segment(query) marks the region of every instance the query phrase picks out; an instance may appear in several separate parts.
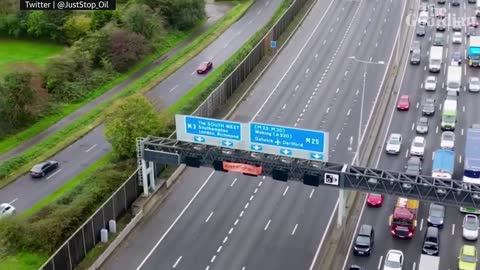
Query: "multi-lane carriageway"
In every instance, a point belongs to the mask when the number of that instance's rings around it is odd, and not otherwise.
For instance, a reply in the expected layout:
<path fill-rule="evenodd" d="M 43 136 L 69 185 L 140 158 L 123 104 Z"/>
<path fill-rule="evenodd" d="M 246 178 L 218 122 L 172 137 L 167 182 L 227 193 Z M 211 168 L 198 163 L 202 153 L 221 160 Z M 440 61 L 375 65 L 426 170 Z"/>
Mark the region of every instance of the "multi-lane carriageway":
<path fill-rule="evenodd" d="M 209 169 L 194 169 L 188 168 L 181 176 L 177 185 L 165 201 L 137 227 L 102 268 L 107 269 L 307 269 L 319 262 L 318 253 L 324 240 L 326 228 L 331 222 L 332 213 L 337 204 L 338 192 L 327 188 L 313 188 L 291 182 L 281 183 L 268 179 L 247 177 L 242 175 L 213 172 Z M 330 160 L 336 162 L 351 162 L 354 156 L 355 145 L 349 145 L 352 137 L 357 141 L 364 65 L 350 60 L 350 56 L 369 61 L 384 61 L 385 65 L 369 66 L 366 85 L 363 128 L 370 119 L 392 54 L 405 1 L 366 0 L 316 1 L 311 12 L 290 41 L 255 86 L 251 93 L 233 114 L 231 120 L 245 122 L 252 121 L 330 131 Z"/>
<path fill-rule="evenodd" d="M 391 133 L 401 133 L 404 141 L 403 149 L 399 156 L 388 156 L 382 151 L 376 164 L 378 168 L 401 171 L 403 170 L 407 160 L 407 150 L 416 134 L 414 128 L 415 123 L 421 113 L 420 104 L 425 97 L 434 97 L 436 101 L 436 111 L 434 116 L 430 117 L 429 132 L 425 137 L 427 141 L 426 154 L 423 165 L 423 173 L 428 175 L 431 171 L 432 161 L 432 152 L 440 148 L 440 120 L 441 112 L 440 105 L 445 100 L 446 92 L 444 88 L 446 79 L 446 63 L 450 63 L 452 53 L 459 50 L 465 59 L 462 64 L 463 76 L 463 87 L 458 100 L 457 122 L 455 147 L 456 159 L 454 179 L 461 179 L 463 171 L 463 160 L 466 130 L 471 124 L 480 122 L 480 95 L 466 91 L 469 76 L 480 76 L 480 69 L 468 67 L 465 62 L 468 43 L 465 34 L 461 45 L 452 44 L 452 32 L 451 27 L 445 31 L 444 62 L 441 72 L 435 75 L 437 79 L 437 90 L 433 92 L 426 92 L 422 86 L 426 76 L 431 74 L 428 70 L 428 54 L 432 41 L 432 37 L 436 30 L 432 27 L 428 27 L 426 37 L 418 37 L 413 33 L 411 39 L 420 41 L 422 46 L 422 57 L 420 65 L 414 66 L 408 63 L 404 72 L 399 95 L 408 94 L 411 100 L 411 109 L 406 112 L 397 111 L 392 107 L 392 119 L 388 119 L 388 128 L 384 135 L 387 136 Z M 418 266 L 424 234 L 427 227 L 427 222 L 429 203 L 421 202 L 419 211 L 418 224 L 414 238 L 410 240 L 395 239 L 390 235 L 388 223 L 388 219 L 393 210 L 394 203 L 396 198 L 386 196 L 383 207 L 376 209 L 364 208 L 359 224 L 373 224 L 376 235 L 376 244 L 370 257 L 354 257 L 350 249 L 345 264 L 347 270 L 350 264 L 356 264 L 367 269 L 381 269 L 388 249 L 398 249 L 404 252 L 405 258 L 404 269 L 414 269 Z M 461 245 L 472 244 L 480 248 L 480 241 L 474 242 L 462 240 L 462 227 L 463 215 L 457 207 L 447 207 L 445 226 L 441 229 L 440 250 L 440 261 L 441 269 L 457 269 L 458 257 Z M 445 6 L 449 14 L 454 14 L 458 17 L 474 16 L 475 4 L 468 4 L 466 0 L 462 0 L 460 7 L 452 7 L 448 0 Z M 434 3 L 439 6 L 436 1 L 430 0 L 421 3 Z M 461 33 L 466 33 L 464 28 Z"/>

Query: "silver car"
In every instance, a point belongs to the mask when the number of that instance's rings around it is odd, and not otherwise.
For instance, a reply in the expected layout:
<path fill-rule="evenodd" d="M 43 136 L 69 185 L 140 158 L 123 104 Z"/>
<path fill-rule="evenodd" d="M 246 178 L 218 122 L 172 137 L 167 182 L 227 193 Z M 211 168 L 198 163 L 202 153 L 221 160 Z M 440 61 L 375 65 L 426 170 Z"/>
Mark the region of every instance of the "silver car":
<path fill-rule="evenodd" d="M 427 76 L 424 83 L 425 90 L 430 91 L 435 91 L 436 89 L 437 84 L 437 80 L 435 76 Z"/>
<path fill-rule="evenodd" d="M 468 90 L 471 92 L 479 92 L 480 90 L 480 79 L 477 77 L 470 77 L 469 79 Z"/>
<path fill-rule="evenodd" d="M 389 250 L 385 257 L 384 265 L 383 270 L 402 270 L 403 266 L 404 258 L 403 252 L 399 250 L 397 250 L 391 249 L 393 250 Z"/>
<path fill-rule="evenodd" d="M 386 152 L 389 154 L 399 154 L 401 149 L 402 141 L 402 135 L 400 134 L 392 133 L 389 138 L 387 142 L 386 148 Z"/>
<path fill-rule="evenodd" d="M 455 133 L 451 131 L 443 131 L 441 135 L 441 140 L 440 147 L 446 149 L 454 149 L 455 139 Z"/>
<path fill-rule="evenodd" d="M 16 213 L 16 209 L 11 204 L 7 203 L 3 203 L 1 204 L 0 205 L 0 218 L 1 218 L 13 215 Z"/>
<path fill-rule="evenodd" d="M 468 214 L 464 216 L 463 225 L 463 237 L 468 240 L 477 240 L 478 237 L 479 223 L 478 217 L 476 215 Z"/>
<path fill-rule="evenodd" d="M 428 118 L 426 117 L 420 117 L 417 122 L 416 125 L 416 132 L 420 134 L 424 134 L 428 133 L 429 127 L 428 122 Z"/>

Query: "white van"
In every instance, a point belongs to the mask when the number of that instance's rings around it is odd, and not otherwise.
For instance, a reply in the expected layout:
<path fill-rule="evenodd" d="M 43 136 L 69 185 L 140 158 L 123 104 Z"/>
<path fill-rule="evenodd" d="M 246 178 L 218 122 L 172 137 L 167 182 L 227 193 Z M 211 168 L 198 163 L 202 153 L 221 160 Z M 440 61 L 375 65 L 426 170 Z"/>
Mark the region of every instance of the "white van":
<path fill-rule="evenodd" d="M 420 13 L 418 18 L 418 24 L 421 25 L 427 25 L 429 17 L 429 15 L 427 11 L 423 11 L 421 12 Z"/>

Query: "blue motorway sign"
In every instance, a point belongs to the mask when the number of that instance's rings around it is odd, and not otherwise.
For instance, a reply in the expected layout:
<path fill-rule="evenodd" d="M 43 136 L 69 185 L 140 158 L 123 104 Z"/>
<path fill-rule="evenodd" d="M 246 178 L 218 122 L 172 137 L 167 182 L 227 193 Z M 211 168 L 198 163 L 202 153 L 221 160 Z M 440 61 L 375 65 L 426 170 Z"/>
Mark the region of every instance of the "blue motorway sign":
<path fill-rule="evenodd" d="M 228 121 L 183 115 L 176 115 L 176 119 L 177 139 L 183 141 L 193 142 L 232 148 L 238 148 L 240 142 L 244 136 L 242 136 L 242 131 L 245 124 L 237 122 Z"/>
<path fill-rule="evenodd" d="M 249 137 L 250 149 L 254 151 L 280 155 L 314 160 L 325 161 L 326 159 L 328 148 L 328 133 L 321 131 L 302 129 L 258 123 L 249 123 Z M 255 149 L 259 146 L 263 146 L 261 150 Z"/>
<path fill-rule="evenodd" d="M 194 135 L 200 135 L 217 138 L 224 139 L 239 141 L 241 140 L 241 123 L 217 120 L 197 117 L 190 116 L 186 116 L 185 119 L 186 133 Z"/>
<path fill-rule="evenodd" d="M 277 41 L 273 41 L 272 39 L 271 44 L 271 48 L 276 48 L 277 46 Z"/>

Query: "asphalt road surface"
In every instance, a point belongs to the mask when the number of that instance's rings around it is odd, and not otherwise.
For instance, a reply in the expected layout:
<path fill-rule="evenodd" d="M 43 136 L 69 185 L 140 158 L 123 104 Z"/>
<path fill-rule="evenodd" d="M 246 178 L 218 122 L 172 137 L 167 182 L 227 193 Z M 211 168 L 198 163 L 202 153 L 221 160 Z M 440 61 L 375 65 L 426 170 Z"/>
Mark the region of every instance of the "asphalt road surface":
<path fill-rule="evenodd" d="M 461 45 L 452 44 L 452 32 L 451 28 L 445 31 L 446 42 L 444 48 L 444 63 L 440 73 L 435 74 L 428 71 L 428 57 L 427 52 L 432 44 L 432 35 L 437 31 L 433 28 L 429 28 L 425 37 L 412 37 L 421 42 L 423 50 L 421 64 L 417 66 L 408 64 L 400 91 L 400 95 L 406 94 L 410 96 L 412 106 L 409 111 L 405 112 L 395 110 L 389 124 L 387 135 L 391 133 L 401 133 L 404 141 L 402 151 L 399 156 L 390 156 L 384 153 L 383 150 L 377 167 L 390 170 L 403 171 L 406 164 L 409 146 L 411 142 L 416 135 L 414 129 L 415 122 L 421 114 L 421 101 L 428 97 L 436 98 L 436 111 L 434 116 L 430 117 L 429 132 L 425 137 L 427 142 L 422 174 L 431 175 L 432 159 L 432 153 L 440 147 L 440 136 L 441 106 L 446 97 L 446 92 L 444 87 L 446 83 L 446 68 L 450 63 L 452 52 L 460 51 L 464 60 L 462 64 L 463 87 L 458 100 L 455 149 L 456 157 L 454 179 L 461 179 L 463 172 L 463 161 L 466 131 L 471 124 L 480 122 L 480 95 L 466 91 L 469 76 L 480 76 L 480 70 L 468 67 L 465 61 L 468 43 L 465 37 Z M 404 269 L 411 269 L 415 270 L 419 263 L 423 241 L 427 225 L 429 203 L 421 201 L 416 232 L 412 240 L 402 240 L 393 238 L 390 234 L 388 219 L 393 212 L 396 197 L 386 196 L 382 208 L 373 208 L 365 207 L 360 224 L 370 224 L 374 226 L 376 242 L 370 257 L 359 257 L 353 256 L 351 250 L 347 260 L 346 269 L 352 264 L 356 264 L 370 270 L 375 269 L 382 269 L 385 256 L 389 249 L 399 249 L 404 253 L 405 257 Z M 440 261 L 441 269 L 457 269 L 458 263 L 458 255 L 463 244 L 472 244 L 480 248 L 478 242 L 467 241 L 462 239 L 462 226 L 463 216 L 458 207 L 447 207 L 445 226 L 441 229 L 440 248 Z M 458 17 L 474 16 L 475 5 L 463 1 L 459 7 L 453 7 L 448 3 L 444 6 L 450 14 L 454 14 Z M 425 92 L 423 83 L 427 75 L 436 75 L 438 82 L 436 92 Z M 461 33 L 466 33 L 464 28 Z M 435 3 L 433 0 L 427 3 Z"/>
<path fill-rule="evenodd" d="M 148 98 L 153 99 L 158 103 L 167 106 L 172 104 L 204 79 L 206 75 L 197 75 L 195 70 L 204 60 L 213 60 L 214 68 L 222 63 L 237 50 L 259 29 L 271 19 L 281 0 L 257 0 L 241 19 L 235 23 L 203 51 L 158 85 L 147 94 Z M 104 126 L 100 125 L 85 136 L 51 158 L 59 162 L 59 169 L 44 179 L 31 179 L 29 175 L 25 175 L 6 187 L 0 190 L 0 202 L 12 202 L 19 212 L 29 208 L 46 196 L 53 192 L 107 153 L 111 149 L 111 145 L 107 142 L 103 134 Z"/>
<path fill-rule="evenodd" d="M 117 269 L 121 267 L 133 269 L 308 269 L 313 264 L 325 236 L 324 232 L 331 220 L 331 214 L 337 202 L 337 190 L 326 188 L 311 188 L 295 182 L 281 183 L 262 177 L 254 178 L 239 174 L 214 172 L 209 169 L 188 169 L 181 176 L 177 185 L 167 199 L 133 231 L 127 239 L 104 265 L 102 269 Z M 350 144 L 351 140 L 356 141 L 358 130 L 361 94 L 364 66 L 347 58 L 352 56 L 369 61 L 389 61 L 399 24 L 403 3 L 396 1 L 319 1 L 292 39 L 230 119 L 238 121 L 254 121 L 330 131 L 330 161 L 352 162 L 355 146 Z M 363 126 L 368 122 L 386 70 L 386 65 L 370 66 L 367 74 Z"/>

